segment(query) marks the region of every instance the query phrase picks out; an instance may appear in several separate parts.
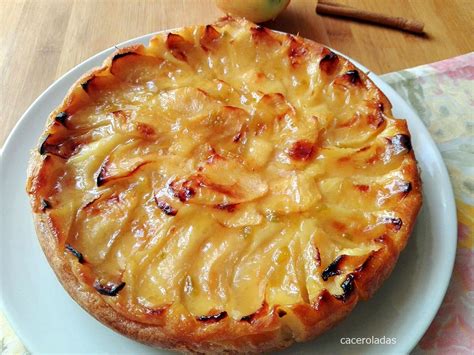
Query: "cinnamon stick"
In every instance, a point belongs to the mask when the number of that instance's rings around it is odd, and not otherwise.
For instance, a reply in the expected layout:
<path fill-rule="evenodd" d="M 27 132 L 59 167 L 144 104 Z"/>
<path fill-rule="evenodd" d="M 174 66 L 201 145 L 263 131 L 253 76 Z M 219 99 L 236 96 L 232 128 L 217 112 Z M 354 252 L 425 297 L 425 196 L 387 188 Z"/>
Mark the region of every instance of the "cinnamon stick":
<path fill-rule="evenodd" d="M 355 19 L 368 22 L 387 26 L 418 34 L 423 33 L 424 23 L 417 20 L 408 19 L 401 17 L 395 17 L 351 7 L 347 5 L 343 5 L 325 1 L 318 1 L 316 12 L 322 14 L 331 15 Z"/>

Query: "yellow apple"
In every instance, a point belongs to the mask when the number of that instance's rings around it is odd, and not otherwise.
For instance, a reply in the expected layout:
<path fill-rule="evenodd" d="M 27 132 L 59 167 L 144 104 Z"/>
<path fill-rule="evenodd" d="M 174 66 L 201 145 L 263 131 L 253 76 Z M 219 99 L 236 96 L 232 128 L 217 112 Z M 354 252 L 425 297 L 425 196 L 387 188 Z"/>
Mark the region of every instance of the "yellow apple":
<path fill-rule="evenodd" d="M 220 9 L 228 14 L 243 17 L 249 20 L 257 23 L 267 21 L 275 18 L 287 7 L 291 0 L 216 0 L 216 4 Z"/>

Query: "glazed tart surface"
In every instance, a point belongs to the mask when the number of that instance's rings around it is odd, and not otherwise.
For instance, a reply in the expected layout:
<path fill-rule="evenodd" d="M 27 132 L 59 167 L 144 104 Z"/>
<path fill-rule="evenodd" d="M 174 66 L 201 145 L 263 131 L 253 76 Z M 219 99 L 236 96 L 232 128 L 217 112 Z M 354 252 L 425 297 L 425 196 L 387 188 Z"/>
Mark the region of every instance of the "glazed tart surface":
<path fill-rule="evenodd" d="M 388 276 L 408 238 L 421 203 L 421 186 L 406 121 L 393 118 L 389 101 L 361 70 L 321 45 L 296 36 L 276 33 L 241 19 L 225 18 L 212 25 L 191 27 L 154 37 L 147 47 L 139 45 L 120 49 L 100 67 L 78 80 L 60 106 L 51 115 L 37 151 L 33 151 L 27 184 L 40 242 L 55 272 L 71 296 L 95 317 L 124 334 L 146 343 L 187 351 L 262 351 L 283 347 L 318 335 L 349 313 L 359 299 L 367 299 Z"/>

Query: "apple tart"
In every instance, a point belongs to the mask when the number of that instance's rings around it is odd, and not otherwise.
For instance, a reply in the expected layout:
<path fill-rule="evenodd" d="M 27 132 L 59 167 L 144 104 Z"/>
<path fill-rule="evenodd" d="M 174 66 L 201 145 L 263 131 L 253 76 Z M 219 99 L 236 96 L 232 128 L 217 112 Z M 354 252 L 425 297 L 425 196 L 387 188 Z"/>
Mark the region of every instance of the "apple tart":
<path fill-rule="evenodd" d="M 421 183 L 406 121 L 392 117 L 390 102 L 368 77 L 348 60 L 323 46 L 297 36 L 275 32 L 246 21 L 228 17 L 211 25 L 190 27 L 155 36 L 147 46 L 137 45 L 118 50 L 96 69 L 80 78 L 50 117 L 37 149 L 32 153 L 27 185 L 39 241 L 52 268 L 69 294 L 94 317 L 120 333 L 150 345 L 192 352 L 259 352 L 285 347 L 317 336 L 346 316 L 360 300 L 369 298 L 390 273 L 407 242 L 421 204 Z"/>

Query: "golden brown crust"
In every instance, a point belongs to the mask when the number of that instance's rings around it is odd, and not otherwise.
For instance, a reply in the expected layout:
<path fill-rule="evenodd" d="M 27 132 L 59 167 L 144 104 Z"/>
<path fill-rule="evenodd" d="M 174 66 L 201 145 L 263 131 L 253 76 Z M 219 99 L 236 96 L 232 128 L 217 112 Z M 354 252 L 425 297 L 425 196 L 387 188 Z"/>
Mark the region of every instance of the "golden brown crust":
<path fill-rule="evenodd" d="M 410 147 L 402 171 L 404 178 L 410 182 L 409 191 L 393 211 L 396 216 L 389 221 L 397 231 L 397 242 L 388 235 L 380 235 L 375 242 L 379 245 L 379 249 L 371 252 L 367 259 L 345 256 L 335 268 L 356 267 L 346 274 L 342 284 L 343 294 L 334 295 L 324 288 L 314 300 L 283 306 L 263 304 L 260 310 L 240 320 L 235 320 L 225 314 L 218 321 L 202 322 L 178 308 L 168 307 L 154 311 L 153 322 L 148 323 L 142 318 L 127 317 L 109 302 L 90 284 L 83 282 L 88 275 L 85 268 L 75 268 L 77 262 L 63 252 L 64 240 L 58 226 L 65 221 L 59 217 L 48 213 L 48 207 L 41 202 L 44 191 L 52 188 L 51 179 L 58 176 L 50 165 L 56 157 L 33 152 L 29 167 L 27 188 L 34 213 L 35 224 L 39 240 L 46 257 L 61 283 L 75 301 L 101 322 L 127 336 L 146 344 L 189 352 L 258 352 L 274 350 L 291 345 L 295 341 L 305 341 L 322 333 L 333 326 L 350 312 L 360 299 L 368 299 L 390 274 L 409 237 L 421 204 L 421 185 L 414 154 Z M 47 123 L 48 128 L 56 124 L 55 118 L 60 112 L 67 111 L 70 115 L 88 99 L 84 92 L 92 79 L 109 70 L 115 58 L 132 53 L 142 53 L 144 46 L 132 46 L 118 50 L 105 61 L 103 66 L 95 69 L 81 77 L 73 86 L 60 106 L 50 116 Z M 297 71 L 308 51 L 321 51 L 320 46 L 305 39 L 306 46 L 302 48 L 297 42 L 303 39 L 294 37 L 295 44 L 290 46 L 291 64 Z M 357 85 L 362 79 L 370 89 L 376 90 L 380 101 L 388 112 L 391 106 L 386 98 L 364 74 L 358 74 L 362 78 L 345 75 L 339 79 L 342 85 Z M 177 60 L 186 60 L 185 48 L 187 44 L 179 35 L 168 40 L 168 48 Z M 211 51 L 219 37 L 215 27 L 206 28 L 206 35 L 200 42 L 206 51 Z M 292 149 L 290 155 L 303 162 L 313 155 L 312 147 L 306 143 Z M 328 53 L 321 69 L 331 76 L 339 64 Z M 253 36 L 271 47 L 273 40 L 266 30 L 253 30 Z M 405 121 L 398 121 L 397 134 L 410 138 Z M 214 26 L 218 27 L 237 20 L 228 18 Z"/>
<path fill-rule="evenodd" d="M 72 269 L 63 256 L 57 252 L 56 239 L 48 225 L 50 221 L 42 215 L 35 214 L 35 225 L 41 246 L 50 264 L 62 285 L 73 299 L 83 308 L 101 322 L 111 328 L 133 339 L 146 344 L 186 352 L 213 353 L 222 352 L 253 353 L 269 351 L 285 348 L 295 341 L 305 341 L 313 338 L 331 328 L 347 316 L 357 303 L 359 296 L 355 291 L 349 299 L 344 301 L 338 300 L 325 289 L 314 304 L 301 304 L 293 306 L 291 311 L 302 323 L 301 331 L 297 337 L 287 331 L 276 310 L 273 311 L 267 319 L 244 324 L 245 329 L 241 329 L 242 322 L 235 324 L 230 324 L 223 329 L 202 329 L 198 337 L 194 338 L 188 334 L 195 334 L 198 323 L 192 324 L 188 323 L 168 325 L 164 327 L 149 325 L 127 319 L 115 311 L 95 292 L 91 289 L 80 287 Z M 373 273 L 382 272 L 380 283 L 389 275 L 396 260 L 392 260 L 387 265 L 385 257 Z M 374 287 L 370 292 L 376 292 Z M 287 322 L 296 321 L 292 319 Z"/>

